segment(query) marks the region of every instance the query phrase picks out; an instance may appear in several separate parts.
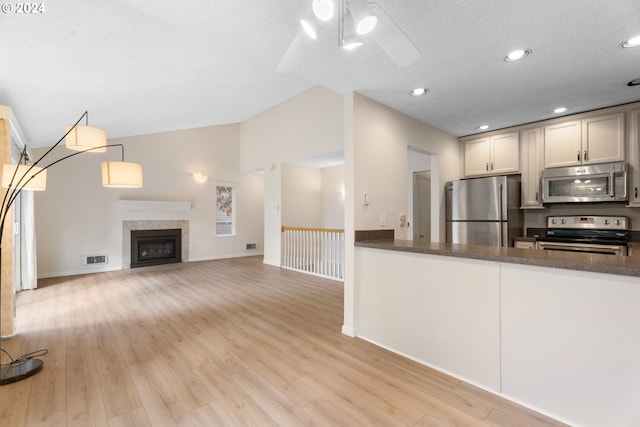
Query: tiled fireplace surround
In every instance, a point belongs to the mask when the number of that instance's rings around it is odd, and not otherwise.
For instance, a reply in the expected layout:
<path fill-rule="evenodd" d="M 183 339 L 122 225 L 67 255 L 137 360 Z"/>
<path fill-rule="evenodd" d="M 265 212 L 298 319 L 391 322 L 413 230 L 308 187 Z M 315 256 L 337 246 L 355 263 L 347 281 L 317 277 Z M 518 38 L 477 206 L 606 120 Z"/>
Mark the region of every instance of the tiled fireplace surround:
<path fill-rule="evenodd" d="M 181 229 L 181 237 L 182 243 L 181 247 L 182 255 L 182 261 L 188 261 L 189 257 L 189 221 L 185 220 L 125 220 L 123 223 L 123 250 L 122 257 L 123 269 L 130 269 L 131 249 L 131 231 L 136 230 L 176 229 Z"/>
<path fill-rule="evenodd" d="M 130 269 L 131 253 L 131 230 L 181 229 L 181 241 L 182 261 L 189 261 L 189 217 L 191 206 L 191 202 L 157 201 L 148 201 L 122 200 L 120 203 L 120 209 L 122 217 L 122 269 Z"/>

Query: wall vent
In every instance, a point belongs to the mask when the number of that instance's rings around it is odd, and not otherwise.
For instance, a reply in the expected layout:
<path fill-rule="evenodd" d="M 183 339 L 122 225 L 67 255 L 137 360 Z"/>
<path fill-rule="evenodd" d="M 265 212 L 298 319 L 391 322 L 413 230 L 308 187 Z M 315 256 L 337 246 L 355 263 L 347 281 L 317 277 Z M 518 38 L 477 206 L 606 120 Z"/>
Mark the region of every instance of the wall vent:
<path fill-rule="evenodd" d="M 245 250 L 256 250 L 257 248 L 257 243 L 246 243 L 245 246 Z"/>
<path fill-rule="evenodd" d="M 87 265 L 106 264 L 108 261 L 107 255 L 94 255 L 92 256 L 82 256 L 82 265 Z"/>

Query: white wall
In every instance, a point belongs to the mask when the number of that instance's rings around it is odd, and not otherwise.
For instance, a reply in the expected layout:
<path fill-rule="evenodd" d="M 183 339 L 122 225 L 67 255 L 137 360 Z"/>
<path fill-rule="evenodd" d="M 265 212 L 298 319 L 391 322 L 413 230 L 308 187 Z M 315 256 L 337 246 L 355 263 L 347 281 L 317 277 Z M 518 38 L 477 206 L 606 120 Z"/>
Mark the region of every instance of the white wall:
<path fill-rule="evenodd" d="M 310 167 L 284 164 L 282 168 L 282 224 L 289 227 L 308 227 L 344 229 L 344 169 L 342 165 L 322 168 Z"/>
<path fill-rule="evenodd" d="M 282 225 L 289 227 L 310 227 L 317 228 L 321 227 L 322 219 L 322 202 L 321 198 L 322 188 L 322 180 L 321 169 L 301 166 L 289 165 L 282 165 L 282 191 L 281 195 L 282 201 Z"/>
<path fill-rule="evenodd" d="M 438 191 L 432 191 L 438 209 L 432 212 L 432 220 L 438 225 L 436 234 L 432 229 L 432 241 L 445 241 L 445 181 L 460 178 L 459 142 L 456 137 L 410 117 L 356 93 L 351 93 L 344 96 L 344 113 L 345 117 L 344 136 L 346 199 L 345 212 L 345 246 L 344 317 L 343 332 L 348 335 L 356 335 L 357 296 L 358 288 L 365 285 L 355 277 L 355 254 L 353 246 L 355 230 L 394 229 L 396 239 L 407 239 L 407 227 L 400 227 L 399 215 L 408 212 L 409 187 L 407 177 L 409 173 L 409 147 L 431 154 L 432 181 L 440 182 Z M 370 202 L 367 207 L 361 202 L 365 191 L 370 196 Z M 380 216 L 385 213 L 385 226 L 380 226 Z"/>
<path fill-rule="evenodd" d="M 245 171 L 263 168 L 268 169 L 272 164 L 289 163 L 323 154 L 343 150 L 343 96 L 322 87 L 315 87 L 241 123 L 240 128 L 240 169 Z"/>
<path fill-rule="evenodd" d="M 432 179 L 440 183 L 438 197 L 440 209 L 432 214 L 440 225 L 439 233 L 434 234 L 434 239 L 439 236 L 440 242 L 445 240 L 444 189 L 444 182 L 460 177 L 459 144 L 456 137 L 380 104 L 361 95 L 355 93 L 354 118 L 354 168 L 355 226 L 357 230 L 388 228 L 394 228 L 396 238 L 406 239 L 406 227 L 399 227 L 399 214 L 407 213 L 409 192 L 407 178 L 409 172 L 408 159 L 408 150 L 412 147 L 432 154 Z M 371 199 L 369 206 L 364 206 L 361 200 L 364 192 L 368 193 Z M 383 212 L 386 216 L 386 225 L 380 226 L 380 216 Z"/>
<path fill-rule="evenodd" d="M 344 229 L 344 220 L 345 214 L 344 210 L 345 200 L 345 188 L 344 165 L 321 168 L 321 179 L 322 183 L 321 194 L 322 222 L 320 227 L 324 228 Z"/>
<path fill-rule="evenodd" d="M 343 150 L 343 96 L 320 87 L 315 87 L 240 124 L 240 170 L 247 171 L 261 169 L 265 171 L 264 245 L 264 263 L 279 266 L 281 254 L 281 228 L 284 224 L 281 217 L 282 165 L 324 154 Z"/>
<path fill-rule="evenodd" d="M 105 154 L 84 153 L 54 166 L 49 170 L 47 191 L 36 194 L 36 221 L 39 277 L 46 277 L 122 268 L 122 213 L 117 200 L 178 201 L 192 202 L 190 212 L 175 215 L 190 221 L 190 261 L 261 253 L 263 246 L 263 204 L 264 183 L 263 176 L 239 172 L 239 125 L 225 125 L 108 140 L 126 146 L 126 160 L 143 164 L 144 186 L 140 189 L 106 189 L 101 186 L 100 163 L 105 160 L 120 160 L 119 149 L 111 149 Z M 233 183 L 237 186 L 237 235 L 233 237 L 215 237 L 215 184 L 217 180 Z M 109 263 L 96 269 L 80 265 L 82 255 L 108 254 Z M 210 176 L 205 184 L 196 183 L 191 174 L 198 171 Z M 258 243 L 259 251 L 244 251 L 244 243 Z M 68 154 L 68 150 L 62 149 L 59 155 Z M 34 154 L 40 155 L 43 149 Z"/>

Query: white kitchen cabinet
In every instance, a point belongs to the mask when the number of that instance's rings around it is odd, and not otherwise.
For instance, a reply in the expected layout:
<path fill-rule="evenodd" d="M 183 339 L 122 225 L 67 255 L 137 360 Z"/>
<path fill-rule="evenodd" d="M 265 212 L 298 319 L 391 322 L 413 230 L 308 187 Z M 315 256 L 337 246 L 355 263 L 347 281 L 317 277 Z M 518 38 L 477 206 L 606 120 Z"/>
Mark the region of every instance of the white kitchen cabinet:
<path fill-rule="evenodd" d="M 559 123 L 545 127 L 545 140 L 544 144 L 545 162 L 545 167 L 558 167 L 621 161 L 625 161 L 624 112 L 613 114 Z"/>
<path fill-rule="evenodd" d="M 521 207 L 524 209 L 539 208 L 543 208 L 541 193 L 541 175 L 543 167 L 543 155 L 544 151 L 543 128 L 525 130 L 520 132 L 521 172 Z"/>
<path fill-rule="evenodd" d="M 629 182 L 629 207 L 640 207 L 640 109 L 630 111 L 630 122 L 629 145 L 628 159 L 630 179 Z"/>
<path fill-rule="evenodd" d="M 511 133 L 465 141 L 464 146 L 464 172 L 465 176 L 497 175 L 519 172 L 519 135 L 517 131 Z"/>

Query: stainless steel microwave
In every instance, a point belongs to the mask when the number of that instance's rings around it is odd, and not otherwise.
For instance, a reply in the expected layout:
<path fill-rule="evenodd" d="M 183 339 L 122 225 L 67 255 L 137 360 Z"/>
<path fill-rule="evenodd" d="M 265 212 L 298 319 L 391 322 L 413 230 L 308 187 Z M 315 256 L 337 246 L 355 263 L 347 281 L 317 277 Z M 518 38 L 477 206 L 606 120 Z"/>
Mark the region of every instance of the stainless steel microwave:
<path fill-rule="evenodd" d="M 543 203 L 603 202 L 621 202 L 628 201 L 628 168 L 626 163 L 622 162 L 607 163 L 584 166 L 545 169 L 542 175 L 543 197 Z"/>

